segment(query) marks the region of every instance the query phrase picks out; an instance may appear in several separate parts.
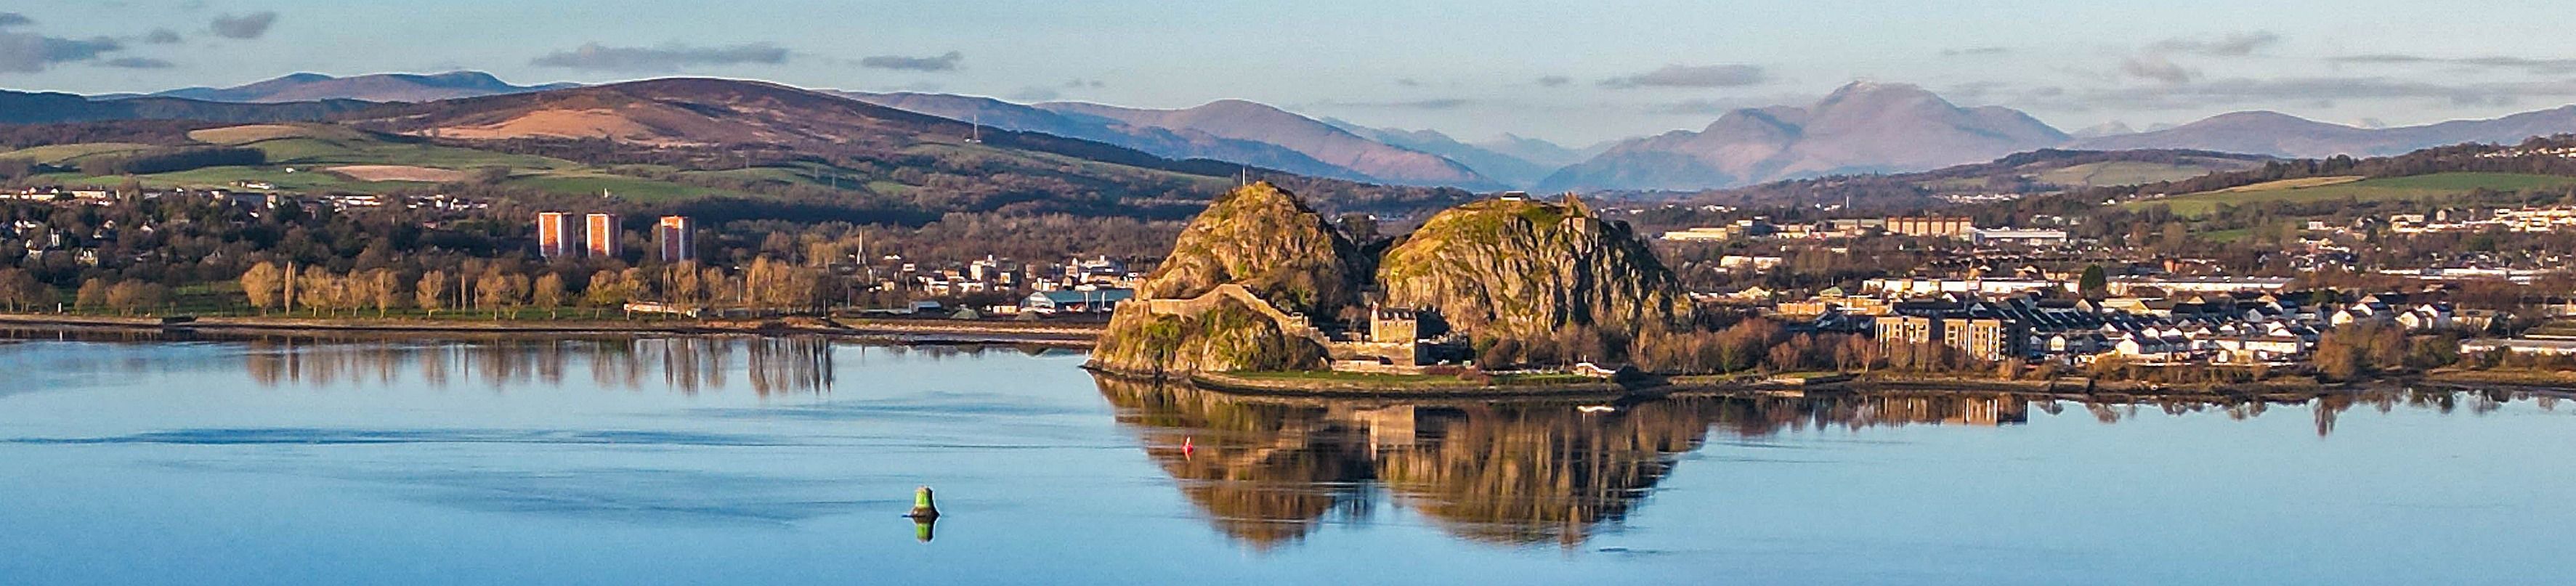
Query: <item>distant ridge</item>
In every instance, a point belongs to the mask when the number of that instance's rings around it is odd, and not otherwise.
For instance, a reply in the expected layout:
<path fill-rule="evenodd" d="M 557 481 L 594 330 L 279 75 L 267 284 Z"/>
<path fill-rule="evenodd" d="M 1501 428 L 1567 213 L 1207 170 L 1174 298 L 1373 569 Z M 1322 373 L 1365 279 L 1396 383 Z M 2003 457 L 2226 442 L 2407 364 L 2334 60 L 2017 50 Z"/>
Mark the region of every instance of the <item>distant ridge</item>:
<path fill-rule="evenodd" d="M 457 71 L 437 74 L 393 73 L 338 77 L 315 73 L 297 73 L 259 82 L 226 88 L 194 87 L 157 92 L 149 95 L 215 102 L 250 103 L 274 103 L 345 99 L 378 102 L 421 102 L 560 89 L 579 85 L 567 83 L 523 86 L 509 84 L 488 73 L 473 71 Z"/>
<path fill-rule="evenodd" d="M 1484 190 L 1504 186 L 1462 163 L 1437 154 L 1376 141 L 1343 128 L 1266 105 L 1240 100 L 1223 100 L 1188 109 L 1168 110 L 1132 108 L 1077 102 L 1019 104 L 983 97 L 941 94 L 837 92 L 845 96 L 875 104 L 1018 131 L 1037 132 L 1114 144 L 1172 158 L 1203 158 L 1267 167 L 1306 175 L 1409 186 L 1442 186 Z"/>
<path fill-rule="evenodd" d="M 2102 150 L 2185 148 L 2287 157 L 2316 158 L 2338 155 L 2369 156 L 2397 155 L 2429 147 L 2466 143 L 2517 143 L 2534 136 L 2576 133 L 2576 104 L 2484 120 L 2462 120 L 2416 126 L 2369 129 L 2310 120 L 2276 112 L 2262 111 L 2223 114 L 2173 128 L 2090 139 L 2075 143 L 2074 148 Z"/>
<path fill-rule="evenodd" d="M 832 92 L 862 102 L 1013 131 L 1034 132 L 1117 145 L 1173 159 L 1206 159 L 1280 170 L 1311 176 L 1360 181 L 1374 180 L 1365 173 L 1321 162 L 1303 153 L 1281 146 L 1258 141 L 1224 138 L 1197 131 L 1135 126 L 1074 117 L 1041 108 L 984 97 L 943 94 Z"/>
<path fill-rule="evenodd" d="M 96 100 L 67 93 L 35 93 L 0 90 L 0 124 L 42 124 L 144 119 L 159 120 L 198 120 L 214 122 L 279 122 L 324 120 L 339 114 L 374 107 L 376 103 L 354 100 L 336 100 L 267 104 L 239 104 L 164 97 L 147 97 L 112 100 Z"/>
<path fill-rule="evenodd" d="M 1462 142 L 1436 130 L 1407 130 L 1391 128 L 1370 128 L 1328 117 L 1325 122 L 1368 139 L 1395 146 L 1438 155 L 1466 166 L 1480 175 L 1513 188 L 1529 188 L 1558 168 L 1572 161 L 1538 162 L 1478 145 Z M 1562 147 L 1534 139 L 1520 139 L 1512 145 L 1534 150 L 1549 149 L 1571 153 Z"/>

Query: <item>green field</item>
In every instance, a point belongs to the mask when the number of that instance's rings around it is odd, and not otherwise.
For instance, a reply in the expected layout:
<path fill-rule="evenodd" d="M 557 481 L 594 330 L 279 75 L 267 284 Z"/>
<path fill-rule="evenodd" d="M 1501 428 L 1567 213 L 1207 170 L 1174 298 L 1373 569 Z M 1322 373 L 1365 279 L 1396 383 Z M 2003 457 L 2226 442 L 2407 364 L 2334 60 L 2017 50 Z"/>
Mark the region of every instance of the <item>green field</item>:
<path fill-rule="evenodd" d="M 2213 211 L 2220 205 L 2278 201 L 2309 202 L 2348 199 L 2370 201 L 2409 199 L 2422 200 L 2464 193 L 2480 188 L 2499 191 L 2512 191 L 2576 185 L 2576 177 L 2502 173 L 2439 173 L 2427 175 L 2339 182 L 2293 180 L 2223 190 L 2128 202 L 2122 206 L 2132 209 L 2164 204 L 2180 216 L 2199 216 Z"/>
<path fill-rule="evenodd" d="M 87 143 L 83 144 L 53 145 L 36 147 L 0 153 L 0 159 L 27 159 L 46 164 L 60 164 L 88 156 L 102 154 L 128 152 L 156 148 L 152 145 L 131 143 Z"/>
<path fill-rule="evenodd" d="M 279 138 L 243 144 L 267 153 L 269 164 L 276 165 L 324 166 L 359 164 L 406 165 L 461 170 L 490 166 L 507 166 L 522 170 L 580 169 L 585 166 L 571 161 L 531 155 L 520 155 L 425 144 L 408 144 L 366 139 Z"/>
<path fill-rule="evenodd" d="M 362 193 L 377 194 L 426 184 L 402 182 L 365 182 L 327 173 L 309 172 L 285 173 L 282 167 L 212 167 L 179 172 L 133 176 L 146 188 L 239 188 L 237 182 L 262 181 L 275 184 L 279 190 L 295 191 Z M 68 186 L 114 188 L 126 181 L 126 176 L 86 176 L 66 173 L 39 176 Z"/>
<path fill-rule="evenodd" d="M 632 201 L 659 201 L 690 198 L 726 193 L 726 191 L 643 178 L 585 172 L 551 172 L 538 174 L 514 176 L 507 185 L 531 188 L 561 194 L 600 195 L 604 193 Z"/>

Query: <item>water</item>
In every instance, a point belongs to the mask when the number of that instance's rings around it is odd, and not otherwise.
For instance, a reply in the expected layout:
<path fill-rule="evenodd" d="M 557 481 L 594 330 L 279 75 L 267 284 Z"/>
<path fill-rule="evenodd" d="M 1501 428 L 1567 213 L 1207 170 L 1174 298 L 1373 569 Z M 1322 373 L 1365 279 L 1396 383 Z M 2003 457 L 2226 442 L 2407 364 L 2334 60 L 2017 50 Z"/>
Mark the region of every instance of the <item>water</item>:
<path fill-rule="evenodd" d="M 2383 393 L 2288 404 L 2098 405 L 1987 395 L 1663 400 L 1587 415 L 1564 403 L 1460 405 L 1254 399 L 1087 376 L 1076 353 L 1015 348 L 896 348 L 800 339 L 697 338 L 569 340 L 97 340 L 0 341 L 0 561 L 0 584 L 540 583 L 647 584 L 772 583 L 1674 583 L 2505 584 L 2566 583 L 2576 514 L 2565 497 L 2576 482 L 2576 417 L 2553 399 L 2500 393 Z M 935 486 L 944 514 L 927 543 L 904 514 L 915 486 Z"/>

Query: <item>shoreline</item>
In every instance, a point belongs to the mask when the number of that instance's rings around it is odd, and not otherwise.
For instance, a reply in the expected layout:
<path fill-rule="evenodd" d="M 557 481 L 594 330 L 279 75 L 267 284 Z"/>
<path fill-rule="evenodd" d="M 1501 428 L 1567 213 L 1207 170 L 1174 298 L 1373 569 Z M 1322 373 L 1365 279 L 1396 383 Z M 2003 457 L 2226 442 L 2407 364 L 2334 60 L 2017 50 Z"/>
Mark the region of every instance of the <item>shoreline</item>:
<path fill-rule="evenodd" d="M 2547 384 L 2536 381 L 2492 381 L 2426 376 L 2401 377 L 2360 383 L 2320 383 L 2309 381 L 2284 381 L 2203 386 L 2176 386 L 2134 381 L 2097 381 L 2081 379 L 2023 380 L 1924 377 L 1864 378 L 1813 385 L 1785 384 L 1768 380 L 1688 380 L 1696 377 L 1654 378 L 1621 382 L 1562 382 L 1515 384 L 1427 384 L 1416 381 L 1291 380 L 1244 376 L 1233 373 L 1144 374 L 1113 371 L 1085 365 L 1094 374 L 1130 380 L 1181 383 L 1230 395 L 1320 399 L 1394 400 L 1597 400 L 1610 402 L 1668 397 L 1749 396 L 1788 397 L 1887 394 L 2007 394 L 2060 399 L 2122 402 L 2179 400 L 2204 402 L 2295 401 L 2378 390 L 2424 387 L 2457 390 L 2496 389 L 2576 398 L 2576 383 Z"/>
<path fill-rule="evenodd" d="M 356 333 L 411 335 L 585 336 L 592 335 L 821 335 L 908 344 L 1033 344 L 1072 348 L 1091 348 L 1104 324 L 1037 324 L 987 321 L 876 319 L 832 320 L 816 318 L 722 321 L 671 320 L 637 321 L 569 320 L 551 321 L 483 321 L 388 318 L 203 317 L 187 323 L 165 324 L 159 318 L 0 313 L 0 327 L 81 328 L 125 330 L 262 333 Z"/>
<path fill-rule="evenodd" d="M 1380 384 L 1355 384 L 1339 381 L 1273 379 L 1250 377 L 1229 373 L 1194 373 L 1182 379 L 1195 386 L 1237 394 L 1265 394 L 1337 397 L 1471 398 L 1476 397 L 1509 398 L 1617 398 L 1636 394 L 1636 389 L 1611 381 L 1511 384 Z M 1133 376 L 1110 372 L 1116 376 Z"/>

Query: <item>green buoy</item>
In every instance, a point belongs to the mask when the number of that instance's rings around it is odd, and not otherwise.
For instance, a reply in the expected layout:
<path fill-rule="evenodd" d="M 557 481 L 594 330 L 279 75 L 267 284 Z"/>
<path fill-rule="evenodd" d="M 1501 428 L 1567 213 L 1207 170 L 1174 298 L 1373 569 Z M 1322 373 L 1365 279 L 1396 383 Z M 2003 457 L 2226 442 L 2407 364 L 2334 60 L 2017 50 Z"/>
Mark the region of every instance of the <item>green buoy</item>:
<path fill-rule="evenodd" d="M 906 516 L 917 519 L 936 519 L 940 514 L 934 505 L 933 492 L 930 487 L 925 486 L 917 488 L 914 507 Z"/>

